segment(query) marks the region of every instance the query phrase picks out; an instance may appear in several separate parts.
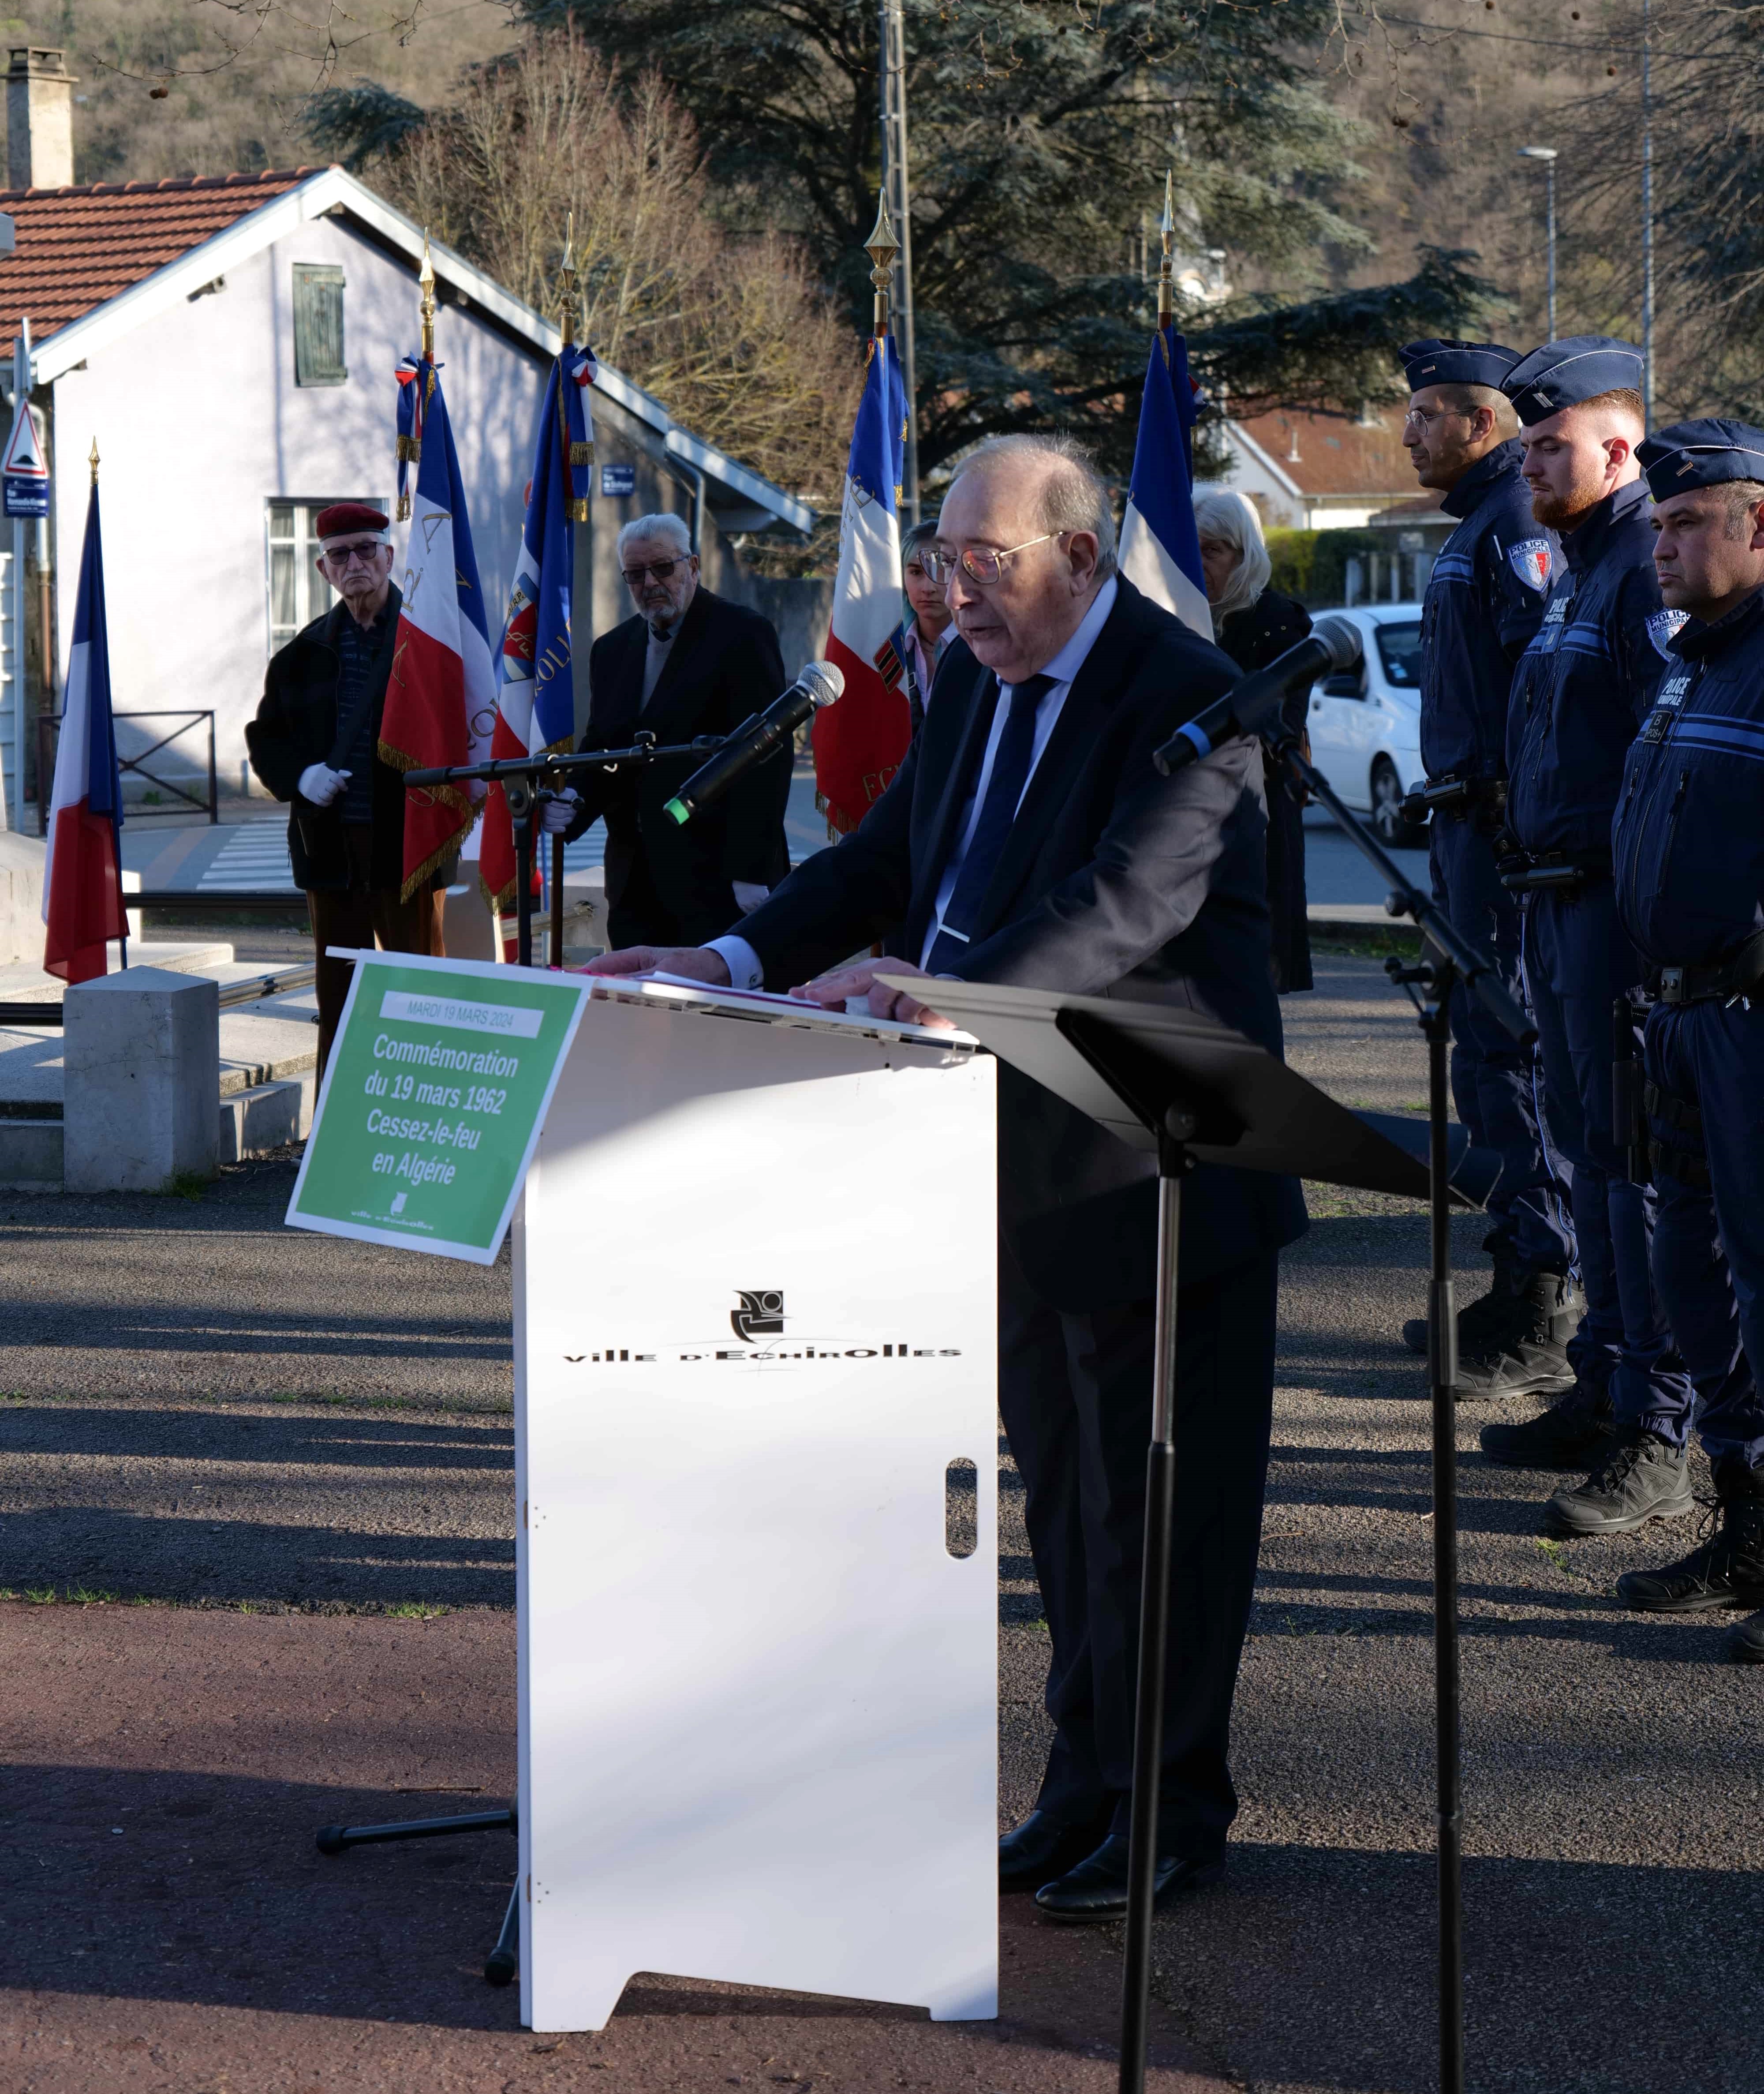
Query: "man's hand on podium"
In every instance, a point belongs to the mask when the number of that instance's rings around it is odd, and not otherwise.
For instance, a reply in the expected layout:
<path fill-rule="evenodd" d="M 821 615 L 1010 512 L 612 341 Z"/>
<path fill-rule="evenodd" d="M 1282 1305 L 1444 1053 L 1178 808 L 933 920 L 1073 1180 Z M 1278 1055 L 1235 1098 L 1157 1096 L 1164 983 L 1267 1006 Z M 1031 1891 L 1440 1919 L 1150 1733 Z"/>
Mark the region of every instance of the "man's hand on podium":
<path fill-rule="evenodd" d="M 730 987 L 731 979 L 728 966 L 721 954 L 704 948 L 662 949 L 638 946 L 603 954 L 579 971 L 588 975 L 624 975 L 660 971 L 717 987 Z"/>
<path fill-rule="evenodd" d="M 791 993 L 833 1008 L 845 1009 L 848 999 L 867 996 L 869 1014 L 896 1023 L 954 1030 L 954 1023 L 906 993 L 878 984 L 878 975 L 925 975 L 923 969 L 897 958 L 886 956 L 841 967 L 792 990 Z"/>

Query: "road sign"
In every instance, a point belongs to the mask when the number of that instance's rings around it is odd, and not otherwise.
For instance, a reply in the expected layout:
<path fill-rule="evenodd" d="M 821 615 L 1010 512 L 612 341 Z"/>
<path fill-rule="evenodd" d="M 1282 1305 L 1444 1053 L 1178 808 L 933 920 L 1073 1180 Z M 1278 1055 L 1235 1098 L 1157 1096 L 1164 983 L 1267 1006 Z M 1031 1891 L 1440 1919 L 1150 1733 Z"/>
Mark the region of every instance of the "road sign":
<path fill-rule="evenodd" d="M 28 409 L 15 415 L 13 427 L 0 467 L 4 488 L 4 513 L 10 517 L 47 516 L 49 477 L 35 411 Z"/>
<path fill-rule="evenodd" d="M 289 1226 L 489 1264 L 496 1259 L 591 985 L 587 978 L 482 963 L 358 951 L 354 974 L 286 1221 Z"/>
<path fill-rule="evenodd" d="M 600 493 L 603 497 L 623 498 L 633 496 L 635 490 L 635 469 L 634 464 L 609 463 L 602 465 L 600 473 Z"/>

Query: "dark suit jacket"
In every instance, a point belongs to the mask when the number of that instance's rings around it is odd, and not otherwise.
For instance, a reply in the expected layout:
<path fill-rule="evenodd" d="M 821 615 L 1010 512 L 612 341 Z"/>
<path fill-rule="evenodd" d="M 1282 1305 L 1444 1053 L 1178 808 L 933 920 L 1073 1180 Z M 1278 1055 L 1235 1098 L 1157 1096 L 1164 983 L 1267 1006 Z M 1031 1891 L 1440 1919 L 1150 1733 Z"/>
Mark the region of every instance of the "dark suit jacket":
<path fill-rule="evenodd" d="M 1120 579 L 1117 601 L 1068 694 L 1012 828 L 964 958 L 965 977 L 1179 1005 L 1205 1012 L 1279 1053 L 1281 1020 L 1270 975 L 1260 745 L 1246 739 L 1165 780 L 1152 767 L 1151 751 L 1235 680 L 1230 660 Z M 924 726 L 893 782 L 856 832 L 799 867 L 772 898 L 734 928 L 758 954 L 771 988 L 800 982 L 861 948 L 891 924 L 903 927 L 893 950 L 916 963 L 934 910 L 936 890 L 984 752 L 998 685 L 959 640 L 947 651 Z M 1006 1064 L 999 1068 L 999 1217 L 1008 1244 L 1037 1293 L 1073 1310 L 1150 1297 L 1155 1291 L 1155 1165 Z M 1185 1181 L 1181 1255 L 1183 1280 L 1205 1279 L 1295 1239 L 1306 1224 L 1295 1181 L 1203 1166 Z"/>
<path fill-rule="evenodd" d="M 273 656 L 267 670 L 264 694 L 255 717 L 245 730 L 252 770 L 276 799 L 291 804 L 288 841 L 293 878 L 301 889 L 342 889 L 350 884 L 350 864 L 345 853 L 341 802 L 321 810 L 300 796 L 297 781 L 311 763 L 347 761 L 338 749 L 337 690 L 340 667 L 336 629 L 349 612 L 340 598 Z M 375 742 L 371 879 L 376 888 L 402 885 L 405 789 L 401 773 L 376 754 L 380 721 L 396 642 L 402 596 L 395 584 L 390 590 L 380 645 L 373 667 L 371 696 Z"/>
<path fill-rule="evenodd" d="M 682 827 L 665 812 L 665 804 L 702 758 L 594 774 L 575 781 L 585 804 L 569 833 L 579 836 L 600 815 L 608 826 L 605 871 L 611 945 L 696 945 L 724 932 L 741 914 L 731 888 L 735 880 L 774 887 L 790 870 L 782 821 L 790 787 L 791 755 L 787 748 L 747 774 L 719 801 Z M 581 749 L 625 746 L 640 728 L 664 744 L 726 733 L 782 693 L 787 683 L 775 631 L 765 617 L 700 587 L 692 597 L 648 707 L 641 705 L 648 632 L 644 619 L 635 615 L 595 641 L 590 654 L 590 714 Z"/>
<path fill-rule="evenodd" d="M 1274 980 L 1280 993 L 1310 989 L 1313 985 L 1309 940 L 1302 804 L 1286 789 L 1283 773 L 1269 761 L 1263 763 L 1269 814 L 1268 883 Z M 1245 674 L 1263 667 L 1308 636 L 1312 621 L 1302 604 L 1268 589 L 1250 606 L 1225 619 L 1218 642 Z M 1305 733 L 1311 686 L 1303 685 L 1289 695 L 1284 709 L 1285 723 L 1294 733 Z"/>

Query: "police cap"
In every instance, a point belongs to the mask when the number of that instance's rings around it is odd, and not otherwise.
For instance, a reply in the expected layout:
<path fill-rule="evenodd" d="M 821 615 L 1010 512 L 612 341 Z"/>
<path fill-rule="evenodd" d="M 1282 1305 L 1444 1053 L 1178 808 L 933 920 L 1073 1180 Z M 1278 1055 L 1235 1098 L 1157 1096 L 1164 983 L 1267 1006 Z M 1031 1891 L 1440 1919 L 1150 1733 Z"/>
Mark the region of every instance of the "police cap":
<path fill-rule="evenodd" d="M 1521 352 L 1503 345 L 1457 340 L 1430 338 L 1407 344 L 1398 352 L 1411 393 L 1434 384 L 1466 384 L 1499 389 L 1510 371 L 1521 361 Z"/>
<path fill-rule="evenodd" d="M 1609 337 L 1583 335 L 1549 343 L 1523 357 L 1502 380 L 1502 389 L 1512 402 L 1521 424 L 1532 426 L 1570 406 L 1610 392 L 1641 389 L 1643 353 L 1635 345 Z"/>
<path fill-rule="evenodd" d="M 1721 418 L 1700 418 L 1671 425 L 1649 436 L 1637 447 L 1636 456 L 1647 480 L 1650 495 L 1656 502 L 1695 489 L 1738 480 L 1764 482 L 1764 431 L 1736 420 Z"/>

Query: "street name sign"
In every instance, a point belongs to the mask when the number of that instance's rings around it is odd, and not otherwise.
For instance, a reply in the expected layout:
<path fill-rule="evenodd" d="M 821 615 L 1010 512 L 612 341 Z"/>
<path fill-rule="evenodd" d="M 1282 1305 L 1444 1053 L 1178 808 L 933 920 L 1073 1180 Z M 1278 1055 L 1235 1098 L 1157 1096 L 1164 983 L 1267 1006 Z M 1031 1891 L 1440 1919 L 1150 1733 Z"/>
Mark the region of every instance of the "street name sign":
<path fill-rule="evenodd" d="M 587 978 L 478 962 L 357 950 L 355 971 L 285 1222 L 293 1227 L 488 1264 L 496 1260 L 592 985 Z"/>
<path fill-rule="evenodd" d="M 28 407 L 15 415 L 12 430 L 0 467 L 0 479 L 3 479 L 3 505 L 5 515 L 13 518 L 47 517 L 49 507 L 49 475 L 35 412 Z"/>

